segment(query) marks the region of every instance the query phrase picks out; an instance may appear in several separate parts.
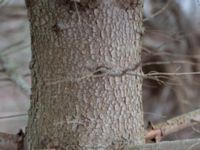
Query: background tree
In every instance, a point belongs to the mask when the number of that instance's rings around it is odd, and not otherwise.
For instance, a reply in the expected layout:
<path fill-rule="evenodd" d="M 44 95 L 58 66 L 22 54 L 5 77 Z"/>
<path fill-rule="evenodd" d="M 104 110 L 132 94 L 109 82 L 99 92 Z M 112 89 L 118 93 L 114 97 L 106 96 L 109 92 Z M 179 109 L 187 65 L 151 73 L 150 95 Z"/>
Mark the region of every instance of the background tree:
<path fill-rule="evenodd" d="M 97 0 L 93 1 L 85 0 L 75 1 L 57 0 L 26 0 L 31 26 L 32 61 L 31 62 L 32 86 L 31 105 L 27 130 L 27 134 L 28 144 L 30 149 L 37 148 L 57 147 L 62 148 L 73 149 L 106 148 L 114 143 L 144 143 L 143 113 L 141 97 L 141 90 L 142 82 L 141 78 L 134 76 L 130 76 L 130 72 L 135 73 L 141 73 L 141 68 L 137 66 L 141 59 L 141 48 L 142 20 L 142 8 L 143 4 L 142 0 L 136 0 L 132 1 L 126 0 Z"/>

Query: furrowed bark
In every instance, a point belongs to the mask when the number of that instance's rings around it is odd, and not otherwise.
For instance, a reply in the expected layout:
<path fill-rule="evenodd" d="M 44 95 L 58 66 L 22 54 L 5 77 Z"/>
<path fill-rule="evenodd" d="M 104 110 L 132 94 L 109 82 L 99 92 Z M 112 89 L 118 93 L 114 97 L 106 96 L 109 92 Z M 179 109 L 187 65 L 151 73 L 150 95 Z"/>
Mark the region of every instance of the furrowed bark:
<path fill-rule="evenodd" d="M 28 10 L 30 18 L 31 28 L 32 58 L 31 64 L 32 78 L 32 86 L 31 107 L 29 111 L 29 118 L 26 137 L 29 149 L 46 148 L 83 149 L 105 148 L 111 145 L 119 142 L 123 144 L 128 143 L 138 144 L 144 142 L 143 113 L 141 95 L 142 87 L 142 79 L 138 77 L 125 75 L 119 77 L 115 77 L 107 75 L 103 76 L 104 71 L 96 71 L 102 66 L 110 68 L 124 68 L 138 64 L 141 60 L 141 35 L 143 31 L 142 24 L 142 10 L 143 0 L 137 0 L 132 1 L 126 0 L 96 0 L 92 1 L 88 0 L 73 1 L 59 0 L 26 0 Z M 141 68 L 139 67 L 134 71 L 141 74 Z"/>

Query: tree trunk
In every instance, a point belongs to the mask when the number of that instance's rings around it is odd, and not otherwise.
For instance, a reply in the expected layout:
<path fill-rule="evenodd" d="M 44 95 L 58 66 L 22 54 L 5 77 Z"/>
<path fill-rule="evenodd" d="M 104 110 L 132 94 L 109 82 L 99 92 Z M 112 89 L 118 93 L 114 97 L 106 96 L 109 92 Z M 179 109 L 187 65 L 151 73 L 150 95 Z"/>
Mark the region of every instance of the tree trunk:
<path fill-rule="evenodd" d="M 140 62 L 141 56 L 142 10 L 143 0 L 26 0 L 30 20 L 31 28 L 32 60 L 30 66 L 32 74 L 32 85 L 31 106 L 29 112 L 29 118 L 26 137 L 29 149 L 46 148 L 75 149 L 91 149 L 100 148 L 104 149 L 117 143 L 130 143 L 136 144 L 144 142 L 143 133 L 143 114 L 141 94 L 142 79 L 138 77 L 125 74 L 118 76 L 114 76 L 106 74 L 106 70 L 114 70 L 125 69 Z M 141 73 L 140 67 L 133 72 L 136 73 Z"/>

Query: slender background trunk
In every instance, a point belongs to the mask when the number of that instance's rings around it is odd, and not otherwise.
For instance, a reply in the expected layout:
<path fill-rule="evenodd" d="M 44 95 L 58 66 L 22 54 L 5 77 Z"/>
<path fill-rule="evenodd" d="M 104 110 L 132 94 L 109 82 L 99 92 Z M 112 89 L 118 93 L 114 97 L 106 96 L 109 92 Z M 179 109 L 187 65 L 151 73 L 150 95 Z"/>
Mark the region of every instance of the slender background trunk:
<path fill-rule="evenodd" d="M 140 62 L 142 22 L 142 0 L 82 0 L 78 1 L 62 0 L 26 0 L 26 2 L 29 14 L 31 27 L 32 53 L 32 61 L 30 66 L 32 71 L 32 86 L 31 107 L 29 111 L 29 118 L 27 130 L 27 139 L 29 148 L 52 148 L 75 149 L 84 149 L 105 148 L 116 143 L 143 143 L 143 113 L 141 95 L 142 80 L 138 77 L 125 75 L 116 77 L 103 74 L 105 70 L 96 71 L 101 68 L 114 70 L 118 68 L 124 69 Z M 134 73 L 140 73 L 142 68 L 138 68 Z"/>

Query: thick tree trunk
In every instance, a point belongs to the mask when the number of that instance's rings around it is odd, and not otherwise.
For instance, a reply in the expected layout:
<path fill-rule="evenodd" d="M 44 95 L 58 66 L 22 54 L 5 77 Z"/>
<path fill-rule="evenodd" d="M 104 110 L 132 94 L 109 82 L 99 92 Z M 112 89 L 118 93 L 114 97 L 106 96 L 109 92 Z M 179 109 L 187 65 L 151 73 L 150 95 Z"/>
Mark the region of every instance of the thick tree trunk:
<path fill-rule="evenodd" d="M 32 52 L 32 61 L 30 66 L 32 71 L 32 86 L 31 107 L 29 111 L 29 118 L 27 130 L 27 137 L 29 149 L 38 148 L 53 148 L 57 147 L 65 149 L 91 149 L 100 148 L 104 149 L 114 143 L 143 143 L 143 119 L 141 95 L 141 90 L 142 82 L 141 78 L 126 75 L 118 76 L 112 76 L 104 74 L 104 69 L 108 69 L 114 70 L 118 68 L 124 69 L 140 62 L 142 22 L 142 0 L 26 0 L 31 26 Z M 134 73 L 140 73 L 142 68 L 137 68 Z"/>

